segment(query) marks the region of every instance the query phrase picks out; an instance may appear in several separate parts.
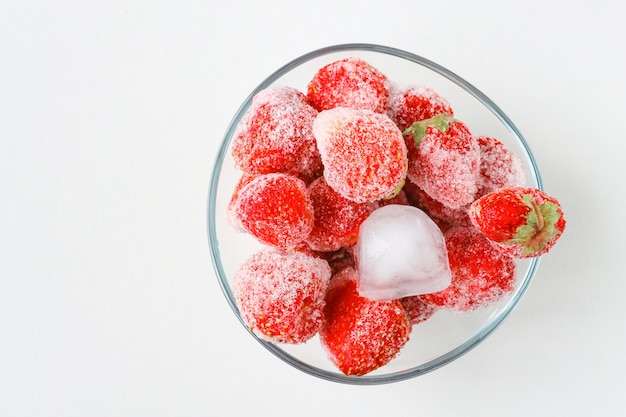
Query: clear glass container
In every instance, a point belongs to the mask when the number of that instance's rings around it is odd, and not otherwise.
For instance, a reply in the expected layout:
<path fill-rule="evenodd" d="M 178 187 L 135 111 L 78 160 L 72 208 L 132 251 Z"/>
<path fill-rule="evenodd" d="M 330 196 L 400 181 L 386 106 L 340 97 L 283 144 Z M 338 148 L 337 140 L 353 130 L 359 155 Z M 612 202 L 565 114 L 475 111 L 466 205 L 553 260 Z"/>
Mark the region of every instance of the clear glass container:
<path fill-rule="evenodd" d="M 261 245 L 250 236 L 234 229 L 226 219 L 227 206 L 240 175 L 231 156 L 231 144 L 236 127 L 258 92 L 273 85 L 288 85 L 306 93 L 308 83 L 318 69 L 331 62 L 348 57 L 362 58 L 385 74 L 390 80 L 402 85 L 424 85 L 432 88 L 449 101 L 457 118 L 465 123 L 475 136 L 491 136 L 500 140 L 522 160 L 525 169 L 527 186 L 542 189 L 541 177 L 535 160 L 527 143 L 518 129 L 497 105 L 475 87 L 451 71 L 427 59 L 409 52 L 385 46 L 370 44 L 342 44 L 316 50 L 294 59 L 272 73 L 251 92 L 236 112 L 225 134 L 216 157 L 209 185 L 207 221 L 209 246 L 217 278 L 228 303 L 244 328 L 265 348 L 287 363 L 304 372 L 323 379 L 347 384 L 368 385 L 390 383 L 416 377 L 441 367 L 458 358 L 476 346 L 493 332 L 506 318 L 521 300 L 535 275 L 540 258 L 518 260 L 516 289 L 501 302 L 469 313 L 457 313 L 441 309 L 430 319 L 413 327 L 410 340 L 397 357 L 388 364 L 364 376 L 345 376 L 329 360 L 317 336 L 302 345 L 274 344 L 260 339 L 251 332 L 240 317 L 231 288 L 231 279 L 236 268 L 253 253 L 261 249 Z"/>

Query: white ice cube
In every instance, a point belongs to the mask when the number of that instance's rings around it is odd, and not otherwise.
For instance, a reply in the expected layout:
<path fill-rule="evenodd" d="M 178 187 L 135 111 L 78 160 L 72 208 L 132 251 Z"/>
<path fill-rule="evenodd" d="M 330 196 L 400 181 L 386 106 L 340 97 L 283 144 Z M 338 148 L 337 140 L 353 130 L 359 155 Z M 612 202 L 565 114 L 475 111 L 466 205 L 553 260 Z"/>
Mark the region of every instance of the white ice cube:
<path fill-rule="evenodd" d="M 439 227 L 421 210 L 412 206 L 391 204 L 384 206 L 374 211 L 361 225 L 355 251 L 356 264 L 359 275 L 358 290 L 360 295 L 372 300 L 390 300 L 407 296 L 431 293 L 445 289 L 452 281 L 445 240 Z"/>

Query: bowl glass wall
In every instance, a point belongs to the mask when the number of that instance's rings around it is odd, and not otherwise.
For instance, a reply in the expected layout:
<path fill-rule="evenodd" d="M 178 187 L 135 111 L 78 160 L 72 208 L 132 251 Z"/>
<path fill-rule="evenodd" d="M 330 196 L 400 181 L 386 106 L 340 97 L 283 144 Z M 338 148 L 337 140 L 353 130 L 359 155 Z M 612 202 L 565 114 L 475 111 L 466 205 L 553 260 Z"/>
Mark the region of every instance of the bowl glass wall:
<path fill-rule="evenodd" d="M 427 59 L 398 49 L 373 44 L 343 44 L 316 50 L 291 61 L 270 75 L 253 90 L 236 112 L 226 132 L 217 155 L 211 178 L 208 199 L 208 235 L 211 254 L 217 277 L 228 303 L 245 328 L 238 311 L 231 288 L 233 273 L 249 256 L 264 247 L 250 236 L 235 230 L 228 222 L 226 216 L 227 206 L 241 173 L 235 168 L 231 153 L 231 144 L 236 127 L 258 92 L 273 85 L 284 85 L 294 87 L 305 93 L 309 81 L 318 69 L 331 62 L 348 57 L 362 58 L 381 71 L 392 81 L 401 85 L 423 85 L 431 87 L 450 102 L 456 117 L 467 125 L 475 136 L 493 136 L 501 141 L 523 161 L 528 186 L 542 189 L 541 177 L 531 151 L 522 135 L 500 108 L 476 88 L 452 72 Z M 280 359 L 309 374 L 332 381 L 354 384 L 375 384 L 388 383 L 418 376 L 443 366 L 467 352 L 487 337 L 507 316 L 519 302 L 531 282 L 539 263 L 539 258 L 517 261 L 517 279 L 515 291 L 499 303 L 468 313 L 458 313 L 440 310 L 430 319 L 413 327 L 411 339 L 398 356 L 387 365 L 365 376 L 353 377 L 343 375 L 327 358 L 317 336 L 302 345 L 277 345 L 260 339 L 248 330 L 251 336 Z"/>

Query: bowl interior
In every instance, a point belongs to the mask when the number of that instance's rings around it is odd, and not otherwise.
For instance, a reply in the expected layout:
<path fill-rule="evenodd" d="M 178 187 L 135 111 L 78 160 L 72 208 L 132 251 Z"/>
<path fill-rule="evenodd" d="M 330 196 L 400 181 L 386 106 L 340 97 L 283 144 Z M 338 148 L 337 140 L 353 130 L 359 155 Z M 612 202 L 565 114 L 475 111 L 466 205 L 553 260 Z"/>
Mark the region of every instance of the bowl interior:
<path fill-rule="evenodd" d="M 407 52 L 379 45 L 361 44 L 346 44 L 320 49 L 293 60 L 269 76 L 248 96 L 235 114 L 224 137 L 216 159 L 210 185 L 208 203 L 208 234 L 213 263 L 226 299 L 240 320 L 230 285 L 234 270 L 251 255 L 263 247 L 250 236 L 235 230 L 228 222 L 226 216 L 227 206 L 240 175 L 230 154 L 231 142 L 236 127 L 257 92 L 272 85 L 287 85 L 305 92 L 309 81 L 320 67 L 337 60 L 351 56 L 362 58 L 385 74 L 392 81 L 401 85 L 423 85 L 431 87 L 450 102 L 456 118 L 466 123 L 475 136 L 491 136 L 500 140 L 523 161 L 528 186 L 542 188 L 540 175 L 531 151 L 521 134 L 509 119 L 491 100 L 470 84 L 446 69 L 426 59 Z M 398 356 L 387 365 L 365 376 L 349 377 L 340 373 L 328 359 L 317 336 L 303 345 L 277 345 L 258 339 L 252 332 L 248 333 L 279 358 L 309 374 L 332 381 L 356 384 L 380 384 L 411 378 L 433 370 L 457 358 L 474 347 L 494 330 L 518 303 L 529 285 L 538 265 L 539 257 L 528 260 L 518 260 L 516 288 L 513 293 L 500 302 L 470 313 L 457 313 L 441 309 L 430 319 L 413 327 L 411 339 Z"/>

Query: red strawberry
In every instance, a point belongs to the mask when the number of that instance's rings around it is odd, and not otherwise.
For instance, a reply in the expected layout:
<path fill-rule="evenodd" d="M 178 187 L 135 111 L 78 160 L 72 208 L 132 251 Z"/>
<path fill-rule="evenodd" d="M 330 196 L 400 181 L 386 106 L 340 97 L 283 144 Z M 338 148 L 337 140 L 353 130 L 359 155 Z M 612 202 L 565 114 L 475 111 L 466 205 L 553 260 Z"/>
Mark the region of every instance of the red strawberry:
<path fill-rule="evenodd" d="M 341 196 L 328 185 L 322 176 L 308 186 L 308 193 L 314 209 L 314 226 L 306 241 L 313 250 L 327 252 L 336 251 L 342 247 L 354 244 L 357 238 L 360 225 L 376 207 L 373 203 L 356 203 Z"/>
<path fill-rule="evenodd" d="M 388 116 L 368 110 L 361 110 L 340 107 L 320 112 L 313 123 L 313 131 L 324 167 L 324 176 L 327 183 L 338 193 L 346 199 L 359 203 L 372 202 L 380 199 L 393 197 L 399 192 L 405 179 L 407 168 L 407 150 L 402 133 Z"/>
<path fill-rule="evenodd" d="M 405 297 L 400 299 L 401 304 L 407 313 L 413 325 L 418 324 L 427 320 L 438 310 L 438 306 L 425 302 L 421 295 L 417 295 Z"/>
<path fill-rule="evenodd" d="M 520 159 L 515 156 L 501 141 L 491 137 L 482 136 L 477 138 L 480 149 L 480 173 L 476 198 L 480 197 L 499 188 L 515 186 L 525 186 L 525 181 L 523 165 Z"/>
<path fill-rule="evenodd" d="M 522 187 L 505 187 L 490 193 L 478 199 L 470 206 L 469 215 L 472 222 L 485 236 L 496 244 L 499 249 L 513 257 L 522 258 L 536 257 L 548 252 L 560 237 L 565 229 L 566 223 L 560 203 L 553 197 L 538 189 Z"/>
<path fill-rule="evenodd" d="M 263 243 L 283 249 L 289 249 L 301 242 L 308 236 L 313 227 L 314 211 L 307 192 L 306 185 L 300 178 L 286 174 L 275 173 L 256 176 L 240 190 L 233 208 L 234 220 L 246 231 Z"/>
<path fill-rule="evenodd" d="M 421 295 L 424 302 L 457 311 L 471 311 L 498 301 L 514 289 L 516 265 L 513 258 L 501 252 L 479 231 L 471 226 L 452 228 L 444 233 L 452 277 L 452 282 L 446 289 L 434 293 Z"/>
<path fill-rule="evenodd" d="M 460 226 L 466 226 L 471 224 L 467 213 L 468 205 L 455 209 L 448 207 L 429 196 L 426 192 L 410 181 L 406 181 L 405 185 L 403 189 L 411 204 L 425 211 L 442 230 L 446 230 L 453 227 Z"/>
<path fill-rule="evenodd" d="M 241 176 L 236 185 L 232 195 L 227 207 L 227 219 L 230 225 L 239 230 L 243 230 L 236 213 L 235 214 L 235 209 L 240 190 L 253 180 L 256 175 L 248 174 L 244 172 Z"/>
<path fill-rule="evenodd" d="M 264 339 L 281 343 L 302 343 L 314 336 L 321 327 L 325 293 L 331 276 L 331 271 L 327 261 L 298 252 L 284 252 L 268 249 L 254 254 L 236 270 L 233 280 L 233 291 L 242 319 L 256 335 Z"/>
<path fill-rule="evenodd" d="M 413 85 L 406 87 L 395 87 L 390 88 L 388 115 L 398 126 L 403 131 L 416 121 L 428 119 L 442 113 L 453 115 L 453 111 L 448 102 L 431 88 L 418 85 Z"/>
<path fill-rule="evenodd" d="M 407 177 L 422 189 L 431 197 L 448 207 L 458 209 L 472 202 L 476 193 L 479 174 L 480 150 L 479 145 L 465 124 L 445 114 L 440 114 L 432 118 L 415 122 L 404 132 L 408 153 L 409 164 Z"/>
<path fill-rule="evenodd" d="M 320 332 L 320 339 L 332 362 L 346 375 L 364 375 L 386 364 L 395 357 L 408 340 L 411 329 L 411 323 L 399 300 L 387 301 L 372 301 L 360 296 L 356 285 L 357 273 L 353 268 L 347 267 L 332 278 L 327 292 L 323 323 Z"/>
<path fill-rule="evenodd" d="M 318 70 L 308 85 L 307 98 L 313 107 L 320 111 L 340 107 L 346 107 L 356 109 L 365 109 L 381 113 L 386 111 L 389 92 L 387 85 L 387 77 L 364 60 L 357 58 L 347 58 L 333 62 Z"/>
<path fill-rule="evenodd" d="M 232 155 L 238 168 L 250 174 L 263 174 L 277 172 L 297 174 L 301 171 L 315 170 L 314 166 L 319 157 L 312 132 L 312 123 L 318 112 L 306 102 L 306 98 L 303 93 L 293 88 L 284 86 L 274 86 L 261 91 L 254 97 L 251 105 L 242 118 L 238 125 L 234 136 L 232 148 Z"/>

